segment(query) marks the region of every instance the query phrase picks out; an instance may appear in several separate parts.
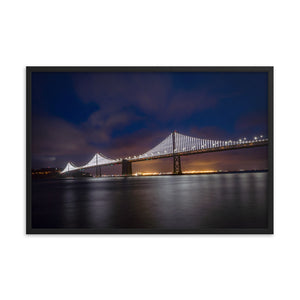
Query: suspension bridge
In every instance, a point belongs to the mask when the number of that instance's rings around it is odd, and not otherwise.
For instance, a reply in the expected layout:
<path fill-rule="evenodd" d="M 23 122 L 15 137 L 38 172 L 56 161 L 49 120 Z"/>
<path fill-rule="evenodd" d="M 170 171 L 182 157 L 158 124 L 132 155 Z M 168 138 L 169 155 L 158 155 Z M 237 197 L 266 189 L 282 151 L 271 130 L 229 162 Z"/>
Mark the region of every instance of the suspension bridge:
<path fill-rule="evenodd" d="M 123 158 L 113 159 L 108 158 L 100 153 L 96 153 L 88 163 L 82 166 L 75 166 L 72 162 L 68 162 L 61 174 L 68 174 L 77 171 L 81 171 L 86 169 L 95 168 L 97 176 L 101 176 L 101 166 L 110 166 L 120 164 L 122 165 L 122 175 L 127 176 L 132 175 L 132 163 L 136 162 L 173 157 L 173 174 L 179 175 L 182 174 L 181 165 L 181 156 L 205 153 L 231 150 L 258 147 L 268 145 L 268 139 L 261 136 L 255 137 L 251 139 L 242 138 L 237 140 L 219 140 L 203 139 L 184 135 L 174 131 L 155 147 L 143 154 Z"/>

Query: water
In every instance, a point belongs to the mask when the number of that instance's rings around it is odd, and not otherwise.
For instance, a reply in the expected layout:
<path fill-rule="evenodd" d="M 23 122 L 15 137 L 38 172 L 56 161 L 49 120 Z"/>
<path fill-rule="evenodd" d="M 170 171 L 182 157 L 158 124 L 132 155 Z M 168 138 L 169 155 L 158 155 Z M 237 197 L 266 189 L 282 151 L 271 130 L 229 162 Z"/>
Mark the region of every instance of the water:
<path fill-rule="evenodd" d="M 33 181 L 32 190 L 32 228 L 94 228 L 99 229 L 128 228 L 169 229 L 196 229 L 219 228 L 267 228 L 267 173 L 239 173 L 237 174 L 220 174 L 142 177 L 132 177 L 128 178 L 120 177 L 38 180 Z"/>

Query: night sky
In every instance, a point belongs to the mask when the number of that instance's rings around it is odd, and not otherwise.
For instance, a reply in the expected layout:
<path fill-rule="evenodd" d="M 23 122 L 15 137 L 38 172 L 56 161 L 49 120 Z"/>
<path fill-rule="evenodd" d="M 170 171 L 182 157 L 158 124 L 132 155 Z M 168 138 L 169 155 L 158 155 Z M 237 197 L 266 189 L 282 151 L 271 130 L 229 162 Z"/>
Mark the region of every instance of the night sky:
<path fill-rule="evenodd" d="M 225 139 L 252 138 L 257 135 L 267 136 L 267 73 L 244 72 L 192 73 L 181 72 L 173 73 L 114 72 L 109 73 L 59 72 L 33 72 L 32 77 L 32 168 L 53 167 L 63 168 L 69 160 L 78 166 L 87 163 L 97 151 L 112 159 L 142 154 L 155 146 L 174 130 L 180 133 L 200 138 Z M 267 148 L 259 148 L 238 150 L 182 157 L 182 170 L 230 170 L 267 168 Z M 151 171 L 166 172 L 172 170 L 172 163 L 169 158 L 133 164 L 133 171 Z M 120 173 L 121 166 L 105 167 L 104 174 Z"/>

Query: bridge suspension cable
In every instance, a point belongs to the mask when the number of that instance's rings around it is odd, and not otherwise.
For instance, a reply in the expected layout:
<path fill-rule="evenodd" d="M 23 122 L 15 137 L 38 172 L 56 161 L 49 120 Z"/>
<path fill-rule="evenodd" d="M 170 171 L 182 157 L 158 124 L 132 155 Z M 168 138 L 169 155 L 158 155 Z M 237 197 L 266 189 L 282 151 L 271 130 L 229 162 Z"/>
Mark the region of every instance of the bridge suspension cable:
<path fill-rule="evenodd" d="M 111 159 L 110 159 L 106 157 L 102 154 L 100 153 L 96 153 L 90 161 L 86 164 L 82 166 L 77 167 L 73 164 L 69 162 L 63 171 L 61 172 L 62 174 L 67 172 L 72 171 L 84 169 L 93 167 L 98 166 L 106 165 L 115 163 L 119 160 Z"/>
<path fill-rule="evenodd" d="M 247 140 L 246 138 L 241 138 L 237 140 L 227 140 L 203 139 L 184 135 L 174 131 L 174 132 L 169 135 L 161 142 L 156 146 L 143 154 L 124 158 L 126 159 L 111 159 L 106 157 L 100 153 L 96 153 L 90 161 L 85 165 L 76 167 L 73 163 L 69 162 L 61 173 L 84 169 L 92 167 L 120 163 L 124 160 L 129 161 L 134 161 L 150 159 L 155 157 L 156 158 L 172 155 L 176 155 L 191 154 L 208 150 L 208 151 L 229 150 L 243 145 L 247 147 L 250 147 L 267 143 L 268 139 L 263 137 L 262 135 L 251 140 Z"/>
<path fill-rule="evenodd" d="M 175 140 L 175 150 L 173 147 L 172 134 L 171 134 L 155 147 L 143 154 L 129 158 L 129 160 L 133 160 L 137 158 L 148 158 L 162 156 L 175 153 L 181 153 L 197 151 L 202 150 L 212 149 L 226 147 L 235 146 L 258 142 L 267 141 L 267 139 L 263 139 L 264 136 L 256 137 L 252 140 L 247 140 L 246 138 L 235 140 L 219 140 L 205 139 L 197 138 L 181 134 L 177 132 L 174 132 Z"/>
<path fill-rule="evenodd" d="M 65 168 L 61 173 L 63 173 L 76 170 L 78 169 L 73 163 L 69 162 L 68 162 Z"/>

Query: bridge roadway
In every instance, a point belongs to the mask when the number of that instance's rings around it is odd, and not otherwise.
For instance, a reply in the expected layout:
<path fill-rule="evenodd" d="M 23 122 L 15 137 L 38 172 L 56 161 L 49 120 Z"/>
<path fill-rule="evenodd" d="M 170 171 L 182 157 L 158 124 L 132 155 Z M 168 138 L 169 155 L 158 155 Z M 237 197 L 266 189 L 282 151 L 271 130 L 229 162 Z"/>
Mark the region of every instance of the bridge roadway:
<path fill-rule="evenodd" d="M 139 158 L 139 157 L 127 159 L 131 162 L 135 162 L 165 158 L 172 157 L 175 155 L 179 156 L 183 156 L 197 154 L 202 154 L 212 152 L 228 151 L 229 150 L 241 149 L 259 147 L 268 145 L 268 141 L 257 141 L 259 142 L 248 143 L 236 145 L 232 145 L 219 147 L 205 149 L 191 150 L 193 151 L 176 152 L 172 153 L 163 155 L 159 155 L 147 157 Z"/>
<path fill-rule="evenodd" d="M 100 177 L 101 175 L 101 166 L 111 166 L 115 165 L 122 164 L 122 175 L 128 176 L 132 175 L 132 163 L 153 160 L 173 157 L 174 161 L 173 170 L 173 174 L 179 175 L 182 174 L 180 157 L 189 155 L 202 154 L 214 152 L 217 152 L 250 148 L 266 146 L 269 144 L 267 138 L 266 140 L 251 142 L 247 142 L 243 144 L 234 145 L 230 145 L 218 147 L 203 149 L 194 150 L 182 152 L 177 152 L 165 154 L 155 155 L 147 157 L 130 157 L 126 159 L 120 159 L 116 161 L 110 163 L 98 165 L 88 166 L 81 168 L 79 166 L 78 170 L 84 170 L 94 168 L 96 168 L 96 175 L 97 173 L 97 167 Z"/>

